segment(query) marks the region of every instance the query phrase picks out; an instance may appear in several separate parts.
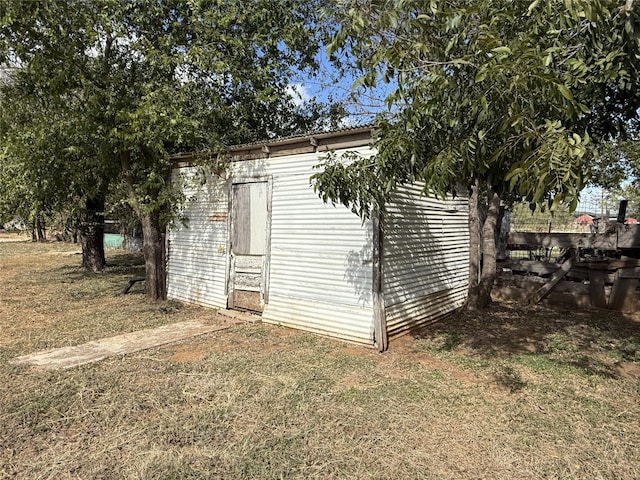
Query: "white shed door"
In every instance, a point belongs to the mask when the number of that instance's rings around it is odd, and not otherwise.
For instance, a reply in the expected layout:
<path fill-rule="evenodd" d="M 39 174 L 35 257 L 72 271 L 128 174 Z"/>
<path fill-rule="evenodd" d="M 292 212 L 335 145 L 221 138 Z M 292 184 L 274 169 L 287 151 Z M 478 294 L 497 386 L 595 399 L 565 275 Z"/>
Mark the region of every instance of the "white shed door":
<path fill-rule="evenodd" d="M 232 184 L 231 250 L 231 263 L 229 301 L 229 308 L 236 308 L 257 311 L 263 311 L 265 291 L 265 270 L 268 240 L 268 182 L 253 182 Z"/>

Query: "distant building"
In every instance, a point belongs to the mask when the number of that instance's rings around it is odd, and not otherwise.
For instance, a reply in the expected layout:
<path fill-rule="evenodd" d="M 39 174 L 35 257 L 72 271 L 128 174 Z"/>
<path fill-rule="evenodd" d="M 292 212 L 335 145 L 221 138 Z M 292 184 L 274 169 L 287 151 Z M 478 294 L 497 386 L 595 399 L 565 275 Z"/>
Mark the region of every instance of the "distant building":
<path fill-rule="evenodd" d="M 580 225 L 594 225 L 594 218 L 591 216 L 587 214 L 582 214 L 574 220 L 574 223 Z"/>

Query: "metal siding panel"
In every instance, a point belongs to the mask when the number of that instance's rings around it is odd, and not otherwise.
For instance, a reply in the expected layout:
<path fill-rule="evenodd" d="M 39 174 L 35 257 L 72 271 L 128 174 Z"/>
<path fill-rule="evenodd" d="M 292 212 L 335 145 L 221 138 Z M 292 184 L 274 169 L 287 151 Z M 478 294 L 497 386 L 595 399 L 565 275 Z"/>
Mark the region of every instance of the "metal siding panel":
<path fill-rule="evenodd" d="M 222 308 L 226 308 L 226 275 L 227 261 L 226 248 L 227 242 L 228 184 L 220 178 L 208 178 L 206 183 L 202 184 L 196 169 L 191 166 L 173 171 L 172 182 L 182 187 L 187 199 L 184 204 L 181 213 L 186 218 L 186 225 L 178 221 L 169 232 L 167 270 L 167 298 L 208 306 Z"/>
<path fill-rule="evenodd" d="M 360 219 L 344 207 L 324 204 L 310 185 L 310 176 L 324 154 L 301 154 L 284 157 L 272 158 L 260 161 L 262 167 L 273 179 L 271 238 L 270 297 L 262 316 L 265 321 L 365 344 L 373 344 L 373 315 L 371 292 L 371 250 L 372 234 L 370 222 L 363 226 Z M 364 154 L 371 154 L 370 149 L 359 149 Z M 258 168 L 245 165 L 246 171 Z"/>
<path fill-rule="evenodd" d="M 325 154 L 317 153 L 233 162 L 229 174 L 230 179 L 273 176 L 269 302 L 263 310 L 263 321 L 283 325 L 355 342 L 373 345 L 373 315 L 371 285 L 372 230 L 370 221 L 363 225 L 360 219 L 344 207 L 324 204 L 310 185 L 310 177 Z M 226 254 L 218 254 L 219 243 L 227 236 L 227 222 L 210 222 L 211 212 L 228 212 L 228 183 L 218 181 L 221 192 L 214 191 L 208 181 L 206 191 L 190 184 L 185 191 L 192 200 L 185 203 L 185 211 L 191 219 L 188 229 L 179 225 L 170 231 L 169 254 L 169 297 L 184 301 L 217 307 L 226 306 Z M 368 148 L 350 149 L 366 156 L 373 152 Z M 202 244 L 213 243 L 212 250 Z M 198 278 L 197 286 L 192 280 Z"/>
<path fill-rule="evenodd" d="M 225 304 L 221 304 L 218 286 L 213 282 L 193 281 L 192 277 L 183 277 L 174 275 L 173 282 L 169 284 L 168 293 L 169 298 L 187 303 L 196 304 L 216 308 L 224 308 L 226 304 L 226 296 L 224 300 Z"/>
<path fill-rule="evenodd" d="M 385 309 L 389 338 L 404 334 L 410 329 L 437 319 L 461 306 L 465 299 L 468 280 L 468 253 L 469 245 L 468 222 L 468 205 L 465 197 L 449 198 L 444 200 L 423 195 L 423 184 L 403 185 L 393 196 L 385 217 L 383 260 L 383 273 Z"/>
<path fill-rule="evenodd" d="M 390 338 L 394 338 L 407 333 L 412 329 L 418 328 L 427 324 L 435 322 L 455 309 L 461 307 L 466 299 L 467 291 L 467 286 L 465 285 L 454 289 L 441 291 L 389 307 L 386 311 L 386 315 L 388 330 Z M 407 318 L 412 318 L 411 322 L 406 321 Z"/>
<path fill-rule="evenodd" d="M 350 307 L 334 302 L 323 303 L 299 298 L 283 297 L 272 294 L 269 304 L 265 305 L 262 318 L 266 322 L 303 330 L 366 345 L 373 346 L 373 327 L 371 317 L 372 313 L 369 308 L 361 307 Z"/>

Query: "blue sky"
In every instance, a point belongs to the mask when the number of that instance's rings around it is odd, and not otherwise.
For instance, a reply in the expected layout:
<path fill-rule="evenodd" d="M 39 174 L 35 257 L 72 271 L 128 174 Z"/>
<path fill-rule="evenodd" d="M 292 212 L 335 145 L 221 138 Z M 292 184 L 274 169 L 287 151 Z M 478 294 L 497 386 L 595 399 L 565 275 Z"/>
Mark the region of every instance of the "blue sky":
<path fill-rule="evenodd" d="M 382 83 L 373 91 L 366 96 L 361 96 L 357 98 L 353 95 L 352 86 L 357 78 L 355 74 L 343 69 L 339 70 L 328 58 L 326 54 L 326 48 L 322 47 L 316 58 L 320 67 L 317 75 L 312 77 L 300 72 L 290 85 L 292 97 L 299 96 L 298 101 L 302 103 L 313 98 L 320 102 L 338 101 L 344 103 L 349 113 L 348 117 L 344 121 L 345 126 L 350 126 L 368 123 L 372 121 L 377 113 L 387 111 L 384 99 L 391 90 L 391 85 Z M 344 67 L 349 60 L 345 54 L 338 58 Z"/>

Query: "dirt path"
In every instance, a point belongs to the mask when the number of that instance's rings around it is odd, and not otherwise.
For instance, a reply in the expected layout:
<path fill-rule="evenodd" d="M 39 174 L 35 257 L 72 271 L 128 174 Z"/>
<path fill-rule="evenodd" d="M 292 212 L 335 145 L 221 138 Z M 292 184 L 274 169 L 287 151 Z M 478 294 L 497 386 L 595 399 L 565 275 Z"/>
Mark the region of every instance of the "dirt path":
<path fill-rule="evenodd" d="M 45 370 L 66 369 L 81 365 L 99 361 L 112 356 L 131 353 L 171 343 L 214 332 L 227 329 L 231 325 L 207 324 L 196 321 L 189 321 L 176 323 L 155 328 L 142 330 L 73 346 L 63 347 L 22 356 L 13 359 L 12 363 L 31 365 Z"/>

